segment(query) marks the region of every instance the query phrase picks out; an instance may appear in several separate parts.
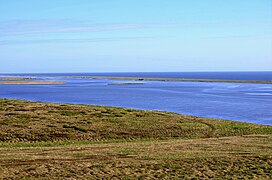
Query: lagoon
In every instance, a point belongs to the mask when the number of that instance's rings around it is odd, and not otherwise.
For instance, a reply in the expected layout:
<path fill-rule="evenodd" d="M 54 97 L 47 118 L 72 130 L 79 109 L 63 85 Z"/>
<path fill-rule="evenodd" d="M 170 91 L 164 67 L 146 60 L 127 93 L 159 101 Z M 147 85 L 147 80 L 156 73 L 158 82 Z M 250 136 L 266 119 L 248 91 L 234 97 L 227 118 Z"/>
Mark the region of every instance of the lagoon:
<path fill-rule="evenodd" d="M 51 81 L 65 81 L 65 84 L 37 85 L 0 85 L 0 98 L 11 98 L 47 102 L 79 104 L 86 104 L 123 107 L 147 110 L 156 110 L 174 112 L 187 115 L 233 120 L 259 124 L 272 125 L 272 113 L 271 109 L 272 101 L 272 84 L 250 84 L 244 83 L 190 82 L 174 82 L 152 81 L 146 81 L 139 83 L 137 81 L 121 80 L 99 79 L 77 78 L 67 78 L 60 76 L 35 76 L 37 79 Z"/>

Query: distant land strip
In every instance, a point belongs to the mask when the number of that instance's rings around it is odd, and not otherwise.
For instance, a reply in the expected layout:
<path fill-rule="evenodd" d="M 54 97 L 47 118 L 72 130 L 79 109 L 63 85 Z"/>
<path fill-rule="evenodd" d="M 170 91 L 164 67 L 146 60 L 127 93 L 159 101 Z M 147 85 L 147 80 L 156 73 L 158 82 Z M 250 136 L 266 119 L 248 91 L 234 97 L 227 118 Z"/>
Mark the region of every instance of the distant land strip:
<path fill-rule="evenodd" d="M 272 80 L 230 80 L 212 79 L 200 79 L 182 78 L 155 78 L 137 77 L 123 77 L 105 76 L 67 76 L 65 77 L 74 78 L 85 78 L 102 79 L 121 80 L 128 80 L 147 81 L 168 81 L 187 82 L 213 82 L 232 83 L 246 83 L 263 84 L 272 84 Z"/>
<path fill-rule="evenodd" d="M 23 81 L 34 80 L 34 78 L 30 78 L 18 77 L 0 77 L 0 81 Z"/>
<path fill-rule="evenodd" d="M 0 81 L 0 84 L 15 85 L 43 85 L 58 84 L 63 84 L 66 82 L 54 81 Z"/>
<path fill-rule="evenodd" d="M 17 77 L 0 77 L 0 84 L 13 85 L 42 85 L 59 84 L 63 84 L 66 82 L 58 81 L 51 81 L 37 80 L 34 78 Z"/>

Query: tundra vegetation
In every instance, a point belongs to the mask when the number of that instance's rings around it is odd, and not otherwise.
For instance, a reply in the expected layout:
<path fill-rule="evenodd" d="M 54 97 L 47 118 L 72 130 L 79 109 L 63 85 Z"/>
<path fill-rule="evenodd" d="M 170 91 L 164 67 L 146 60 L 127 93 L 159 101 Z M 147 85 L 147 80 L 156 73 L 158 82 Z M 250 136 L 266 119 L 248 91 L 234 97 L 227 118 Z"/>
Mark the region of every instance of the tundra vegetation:
<path fill-rule="evenodd" d="M 0 77 L 0 86 L 1 84 L 12 85 L 46 85 L 59 84 L 63 84 L 66 82 L 58 81 L 52 81 L 38 80 L 34 78 L 30 78 L 16 77 Z"/>
<path fill-rule="evenodd" d="M 272 81 L 270 80 L 233 80 L 215 79 L 201 79 L 183 78 L 155 78 L 137 77 L 125 77 L 107 76 L 67 76 L 65 77 L 72 78 L 85 78 L 98 79 L 102 79 L 121 80 L 125 80 L 144 81 L 167 81 L 186 82 L 210 82 L 233 83 L 242 83 L 259 84 L 272 84 Z"/>
<path fill-rule="evenodd" d="M 45 103 L 5 99 L 0 99 L 0 174 L 2 179 L 33 179 L 37 178 L 50 179 L 98 178 L 127 179 L 152 179 L 156 178 L 163 179 L 240 179 L 272 179 L 272 126 L 267 126 L 231 121 L 181 115 L 173 113 L 154 111 L 145 111 L 122 108 L 82 105 L 76 105 Z"/>

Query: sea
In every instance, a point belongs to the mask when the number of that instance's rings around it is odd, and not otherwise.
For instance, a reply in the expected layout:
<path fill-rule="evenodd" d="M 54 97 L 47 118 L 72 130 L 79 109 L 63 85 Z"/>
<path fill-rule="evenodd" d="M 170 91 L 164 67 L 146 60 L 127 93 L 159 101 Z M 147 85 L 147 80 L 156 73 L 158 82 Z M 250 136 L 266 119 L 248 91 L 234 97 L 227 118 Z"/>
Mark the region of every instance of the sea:
<path fill-rule="evenodd" d="M 123 80 L 98 79 L 84 78 L 73 78 L 68 76 L 108 76 L 166 78 L 181 78 L 204 79 L 237 80 L 272 80 L 272 71 L 264 72 L 146 72 L 124 73 L 41 73 L 32 74 L 28 73 L 22 74 L 0 74 L 0 77 L 9 76 L 32 77 L 38 80 L 65 81 L 65 84 L 57 85 L 0 85 L 0 98 L 7 98 L 20 99 L 44 102 L 66 103 L 71 104 L 81 104 L 98 105 L 131 108 L 145 110 L 155 110 L 171 112 L 187 115 L 230 120 L 260 124 L 267 125 L 272 125 L 272 84 L 231 83 L 213 82 L 184 82 L 162 81 L 141 81 Z"/>

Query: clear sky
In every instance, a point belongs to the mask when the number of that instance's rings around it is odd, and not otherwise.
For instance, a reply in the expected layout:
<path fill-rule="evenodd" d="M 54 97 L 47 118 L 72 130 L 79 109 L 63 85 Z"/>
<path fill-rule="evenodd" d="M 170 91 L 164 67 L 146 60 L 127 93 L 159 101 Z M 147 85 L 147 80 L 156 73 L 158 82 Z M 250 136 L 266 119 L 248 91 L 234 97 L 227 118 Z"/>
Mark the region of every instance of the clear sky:
<path fill-rule="evenodd" d="M 23 72 L 28 73 L 59 72 L 112 72 L 193 71 L 257 71 L 272 70 L 272 0 L 130 0 L 0 0 L 0 73 L 18 73 Z"/>

